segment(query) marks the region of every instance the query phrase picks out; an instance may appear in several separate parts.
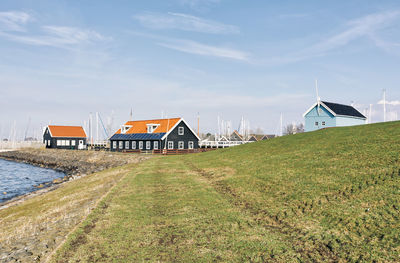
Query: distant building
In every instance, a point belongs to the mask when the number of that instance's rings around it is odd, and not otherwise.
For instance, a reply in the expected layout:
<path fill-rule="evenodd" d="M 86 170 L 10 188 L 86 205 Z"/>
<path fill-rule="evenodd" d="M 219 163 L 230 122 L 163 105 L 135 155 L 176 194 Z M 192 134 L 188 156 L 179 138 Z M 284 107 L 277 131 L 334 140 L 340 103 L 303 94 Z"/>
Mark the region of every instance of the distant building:
<path fill-rule="evenodd" d="M 345 126 L 361 125 L 366 123 L 366 117 L 353 107 L 352 106 L 334 103 L 322 101 L 317 102 L 306 111 L 303 115 L 305 119 L 305 132 L 317 130 L 323 128 Z"/>
<path fill-rule="evenodd" d="M 250 135 L 249 139 L 247 141 L 251 142 L 255 142 L 259 140 L 258 139 L 256 135 Z"/>
<path fill-rule="evenodd" d="M 276 137 L 276 135 L 265 135 L 260 139 L 263 140 L 268 140 Z"/>
<path fill-rule="evenodd" d="M 87 136 L 82 126 L 70 126 L 49 125 L 45 129 L 43 136 L 43 142 L 47 148 L 68 149 L 86 149 L 86 144 Z"/>
<path fill-rule="evenodd" d="M 173 118 L 169 119 L 158 119 L 152 120 L 130 121 L 127 122 L 110 138 L 112 151 L 135 150 L 183 149 L 197 149 L 198 147 L 200 138 L 198 136 L 182 118 Z"/>
<path fill-rule="evenodd" d="M 241 136 L 237 130 L 235 130 L 230 136 L 230 141 L 243 141 L 243 137 Z"/>

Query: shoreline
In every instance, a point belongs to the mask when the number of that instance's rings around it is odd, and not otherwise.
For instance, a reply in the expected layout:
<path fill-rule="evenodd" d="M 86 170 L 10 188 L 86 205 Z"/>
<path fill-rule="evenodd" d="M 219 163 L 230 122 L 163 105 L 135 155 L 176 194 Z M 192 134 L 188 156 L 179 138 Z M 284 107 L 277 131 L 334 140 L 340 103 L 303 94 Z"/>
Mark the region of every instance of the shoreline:
<path fill-rule="evenodd" d="M 130 155 L 116 153 L 88 151 L 41 149 L 35 149 L 27 148 L 24 149 L 0 151 L 0 159 L 13 162 L 28 164 L 33 166 L 52 170 L 63 173 L 63 177 L 57 178 L 46 182 L 42 182 L 35 186 L 36 190 L 19 195 L 0 203 L 0 210 L 19 204 L 33 197 L 55 190 L 62 184 L 100 171 L 115 167 L 119 167 L 127 164 L 139 162 L 150 157 L 146 156 Z"/>

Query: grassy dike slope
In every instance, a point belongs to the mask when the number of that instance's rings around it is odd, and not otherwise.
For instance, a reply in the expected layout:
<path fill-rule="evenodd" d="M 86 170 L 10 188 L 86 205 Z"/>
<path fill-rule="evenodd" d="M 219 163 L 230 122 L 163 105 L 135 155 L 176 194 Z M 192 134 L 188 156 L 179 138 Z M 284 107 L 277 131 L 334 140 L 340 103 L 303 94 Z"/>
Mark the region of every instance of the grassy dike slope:
<path fill-rule="evenodd" d="M 136 164 L 130 164 L 120 167 L 114 168 L 88 175 L 84 177 L 58 185 L 58 189 L 29 198 L 21 203 L 0 210 L 0 262 L 41 262 L 48 257 L 51 252 L 65 240 L 65 236 L 78 224 L 95 208 L 97 204 L 121 178 L 127 174 Z"/>
<path fill-rule="evenodd" d="M 400 122 L 391 122 L 364 126 L 329 129 L 270 140 L 202 154 L 154 158 L 135 167 L 98 206 L 72 235 L 52 260 L 56 262 L 131 262 L 140 261 L 163 262 L 220 261 L 333 262 L 347 262 L 398 261 L 400 256 Z"/>

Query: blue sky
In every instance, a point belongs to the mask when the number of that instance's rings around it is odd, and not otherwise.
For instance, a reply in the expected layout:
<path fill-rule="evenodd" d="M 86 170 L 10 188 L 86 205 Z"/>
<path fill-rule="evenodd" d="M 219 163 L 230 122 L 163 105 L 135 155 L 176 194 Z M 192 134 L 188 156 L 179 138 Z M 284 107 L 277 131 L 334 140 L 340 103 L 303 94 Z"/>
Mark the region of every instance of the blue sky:
<path fill-rule="evenodd" d="M 260 128 L 267 133 L 276 133 L 281 112 L 285 123 L 302 122 L 302 115 L 316 99 L 314 83 L 318 78 L 320 96 L 323 100 L 354 105 L 362 112 L 372 104 L 372 121 L 382 121 L 382 89 L 387 89 L 388 119 L 396 119 L 400 106 L 400 75 L 398 71 L 400 64 L 400 3 L 395 1 L 256 1 L 200 0 L 142 1 L 26 1 L 3 0 L 0 4 L 0 120 L 0 137 L 7 137 L 14 122 L 22 136 L 29 120 L 32 131 L 48 124 L 83 124 L 88 118 L 90 112 L 100 112 L 105 122 L 113 115 L 114 129 L 128 119 L 132 107 L 134 119 L 160 118 L 162 112 L 169 117 L 182 116 L 196 128 L 197 113 L 200 112 L 201 132 L 216 132 L 217 117 L 231 121 L 235 130 L 242 116 L 248 120 L 252 129 Z"/>

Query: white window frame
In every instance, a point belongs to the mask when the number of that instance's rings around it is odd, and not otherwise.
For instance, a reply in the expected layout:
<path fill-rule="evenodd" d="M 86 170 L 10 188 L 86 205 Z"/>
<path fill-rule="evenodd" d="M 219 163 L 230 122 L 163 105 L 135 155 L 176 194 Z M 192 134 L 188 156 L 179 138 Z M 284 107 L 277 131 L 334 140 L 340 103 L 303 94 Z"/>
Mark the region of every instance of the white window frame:
<path fill-rule="evenodd" d="M 153 144 L 153 148 L 154 150 L 158 150 L 159 149 L 159 145 L 158 141 L 154 141 Z"/>
<path fill-rule="evenodd" d="M 119 148 L 119 149 L 123 149 L 123 141 L 119 141 L 119 146 L 118 144 Z"/>
<path fill-rule="evenodd" d="M 326 122 L 324 121 L 322 121 L 322 126 L 325 126 L 326 124 Z"/>
<path fill-rule="evenodd" d="M 142 151 L 143 147 L 143 141 L 139 141 L 139 149 L 141 149 Z"/>
<path fill-rule="evenodd" d="M 159 124 L 147 124 L 147 133 L 152 133 L 158 128 Z"/>
<path fill-rule="evenodd" d="M 178 144 L 178 149 L 184 149 L 184 141 L 179 141 Z"/>
<path fill-rule="evenodd" d="M 194 142 L 193 141 L 189 141 L 188 144 L 188 149 L 194 149 Z"/>
<path fill-rule="evenodd" d="M 178 127 L 178 135 L 184 135 L 184 127 Z"/>
<path fill-rule="evenodd" d="M 65 143 L 66 146 L 70 146 L 70 140 L 66 140 Z"/>
<path fill-rule="evenodd" d="M 151 148 L 151 141 L 146 141 L 146 150 L 150 150 Z"/>
<path fill-rule="evenodd" d="M 317 125 L 319 124 L 317 120 L 315 123 L 315 126 L 319 126 Z"/>
<path fill-rule="evenodd" d="M 113 141 L 113 149 L 116 149 L 117 147 L 117 141 Z"/>
<path fill-rule="evenodd" d="M 65 140 L 61 140 L 61 146 L 65 146 L 66 145 L 66 141 Z"/>
<path fill-rule="evenodd" d="M 174 142 L 172 141 L 168 141 L 168 149 L 174 149 Z"/>
<path fill-rule="evenodd" d="M 132 141 L 132 149 L 136 149 L 136 141 Z"/>
<path fill-rule="evenodd" d="M 125 149 L 129 149 L 129 141 L 125 141 Z"/>
<path fill-rule="evenodd" d="M 57 138 L 56 142 L 57 146 L 61 146 L 61 140 L 58 140 Z"/>
<path fill-rule="evenodd" d="M 76 140 L 71 140 L 71 146 L 75 146 L 76 144 Z"/>

